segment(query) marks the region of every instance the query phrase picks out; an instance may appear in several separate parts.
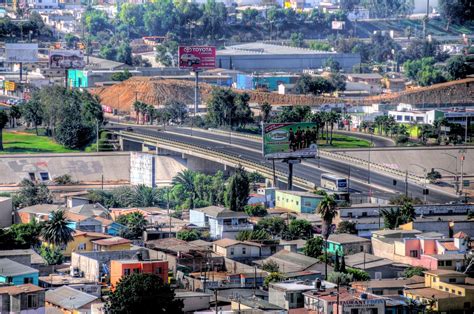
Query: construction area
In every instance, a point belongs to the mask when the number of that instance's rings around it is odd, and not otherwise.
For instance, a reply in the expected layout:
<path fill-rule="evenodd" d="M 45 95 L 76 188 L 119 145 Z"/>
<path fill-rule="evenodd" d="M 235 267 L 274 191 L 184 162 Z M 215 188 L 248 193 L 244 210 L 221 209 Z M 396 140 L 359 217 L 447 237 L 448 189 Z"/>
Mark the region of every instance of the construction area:
<path fill-rule="evenodd" d="M 308 95 L 282 94 L 248 90 L 234 90 L 239 93 L 244 92 L 250 95 L 250 103 L 260 104 L 267 102 L 274 106 L 295 105 L 304 105 L 315 106 L 328 104 L 345 103 L 356 105 L 379 103 L 409 103 L 415 106 L 425 104 L 444 106 L 474 104 L 474 78 L 467 79 L 438 84 L 423 88 L 418 88 L 406 91 L 365 98 L 353 99 L 346 99 Z M 125 81 L 111 86 L 95 88 L 91 88 L 90 92 L 98 96 L 104 105 L 122 112 L 133 112 L 133 102 L 140 101 L 158 107 L 162 106 L 167 100 L 173 99 L 189 104 L 194 103 L 194 82 L 174 79 L 167 79 L 159 77 L 133 77 Z M 205 104 L 210 96 L 214 86 L 204 83 L 199 83 L 200 101 Z"/>

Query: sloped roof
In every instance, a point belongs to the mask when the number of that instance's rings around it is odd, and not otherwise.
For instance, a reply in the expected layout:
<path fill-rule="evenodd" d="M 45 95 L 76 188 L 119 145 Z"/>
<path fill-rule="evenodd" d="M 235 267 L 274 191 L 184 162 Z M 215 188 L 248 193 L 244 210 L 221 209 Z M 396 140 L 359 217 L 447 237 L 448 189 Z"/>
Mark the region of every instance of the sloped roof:
<path fill-rule="evenodd" d="M 63 286 L 53 290 L 48 290 L 45 295 L 46 302 L 53 304 L 67 310 L 75 310 L 80 308 L 98 299 L 97 297 L 75 289 L 68 286 Z"/>
<path fill-rule="evenodd" d="M 393 261 L 370 254 L 361 252 L 351 255 L 345 256 L 345 261 L 347 266 L 358 268 L 362 268 L 369 269 L 383 266 L 392 265 Z"/>
<path fill-rule="evenodd" d="M 230 209 L 222 207 L 214 206 L 207 206 L 209 207 L 199 208 L 194 209 L 192 210 L 198 211 L 204 213 L 209 216 L 216 218 L 222 218 L 241 217 L 246 218 L 250 217 L 245 213 L 243 212 L 239 212 L 231 211 Z"/>
<path fill-rule="evenodd" d="M 454 234 L 453 238 L 458 238 L 463 239 L 467 237 L 468 237 L 468 235 L 462 231 L 459 232 L 455 234 Z"/>
<path fill-rule="evenodd" d="M 63 207 L 62 205 L 52 204 L 36 204 L 38 205 L 29 206 L 21 209 L 17 211 L 20 213 L 43 214 L 48 215 L 51 211 L 55 211 Z"/>
<path fill-rule="evenodd" d="M 31 284 L 21 284 L 23 285 L 10 286 L 0 287 L 0 294 L 4 294 L 7 293 L 10 295 L 16 295 L 24 293 L 29 293 L 36 292 L 44 290 L 44 289 L 38 286 Z"/>
<path fill-rule="evenodd" d="M 285 250 L 281 250 L 266 259 L 254 262 L 258 264 L 262 264 L 272 260 L 278 264 L 280 271 L 285 273 L 290 272 L 296 272 L 308 269 L 309 268 L 318 263 L 317 259 L 310 257 L 297 253 L 292 252 Z"/>
<path fill-rule="evenodd" d="M 340 244 L 344 244 L 359 243 L 370 242 L 370 239 L 364 238 L 351 234 L 342 233 L 340 234 L 331 234 L 328 239 L 329 242 L 339 243 Z"/>
<path fill-rule="evenodd" d="M 446 250 L 451 251 L 456 251 L 459 249 L 455 246 L 454 242 L 441 242 L 440 245 L 442 245 Z"/>
<path fill-rule="evenodd" d="M 117 237 L 113 237 L 97 240 L 91 241 L 92 243 L 104 246 L 108 246 L 124 244 L 129 244 L 132 242 L 129 240 L 121 237 L 115 236 Z"/>
<path fill-rule="evenodd" d="M 212 243 L 218 246 L 226 248 L 237 244 L 241 244 L 242 242 L 240 241 L 228 238 L 224 238 L 224 239 L 217 240 Z"/>
<path fill-rule="evenodd" d="M 107 212 L 107 209 L 99 203 L 94 203 L 96 204 L 84 204 L 72 207 L 68 210 L 69 212 L 82 215 L 89 217 L 102 215 Z"/>
<path fill-rule="evenodd" d="M 11 260 L 7 258 L 4 258 L 0 259 L 0 276 L 4 277 L 11 276 L 17 276 L 35 273 L 39 273 L 39 271 L 38 270 Z"/>

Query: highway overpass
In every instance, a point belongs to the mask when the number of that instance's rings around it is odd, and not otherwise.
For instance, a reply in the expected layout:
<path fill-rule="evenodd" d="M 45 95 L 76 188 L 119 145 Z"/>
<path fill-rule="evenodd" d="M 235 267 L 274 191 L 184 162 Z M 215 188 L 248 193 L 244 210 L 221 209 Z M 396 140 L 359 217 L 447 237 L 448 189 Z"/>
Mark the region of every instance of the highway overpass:
<path fill-rule="evenodd" d="M 161 151 L 166 150 L 199 157 L 221 163 L 231 167 L 241 164 L 249 170 L 258 170 L 267 177 L 271 179 L 272 175 L 272 162 L 263 159 L 261 152 L 261 143 L 254 138 L 250 138 L 234 135 L 197 129 L 175 128 L 166 128 L 166 130 L 157 130 L 157 127 L 135 126 L 123 126 L 111 124 L 108 128 L 116 133 L 126 147 L 126 142 L 138 144 L 142 146 L 134 146 L 134 150 L 143 147 L 153 150 Z M 397 194 L 404 193 L 407 189 L 409 196 L 423 198 L 422 187 L 418 178 L 410 174 L 408 185 L 405 185 L 404 176 L 398 172 L 384 173 L 376 170 L 376 165 L 371 164 L 370 171 L 367 163 L 357 163 L 350 159 L 341 161 L 329 152 L 322 152 L 320 158 L 306 160 L 302 163 L 294 166 L 294 185 L 304 189 L 311 189 L 320 184 L 321 173 L 330 172 L 350 177 L 350 191 L 355 194 L 369 195 L 386 199 Z M 458 197 L 451 193 L 436 189 L 430 189 L 430 193 L 427 197 L 427 202 L 436 203 L 444 203 L 458 200 Z M 287 170 L 287 165 L 277 161 L 275 165 L 279 181 L 286 182 Z"/>

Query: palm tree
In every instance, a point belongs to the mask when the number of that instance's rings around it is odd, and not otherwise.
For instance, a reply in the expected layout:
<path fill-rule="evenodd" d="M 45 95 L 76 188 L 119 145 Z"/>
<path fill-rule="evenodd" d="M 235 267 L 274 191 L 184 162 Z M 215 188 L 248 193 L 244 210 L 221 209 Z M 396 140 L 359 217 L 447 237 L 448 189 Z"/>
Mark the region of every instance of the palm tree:
<path fill-rule="evenodd" d="M 194 201 L 196 193 L 196 188 L 194 183 L 194 179 L 196 174 L 193 170 L 186 169 L 177 174 L 173 179 L 172 182 L 173 185 L 178 185 L 178 184 L 182 185 L 183 188 L 185 192 L 189 193 L 191 196 L 191 200 L 190 207 L 193 208 L 194 206 Z"/>
<path fill-rule="evenodd" d="M 3 151 L 3 129 L 6 125 L 8 122 L 8 116 L 4 110 L 0 110 L 0 151 Z"/>
<path fill-rule="evenodd" d="M 141 108 L 141 102 L 137 101 L 136 100 L 133 104 L 134 112 L 135 110 L 136 120 L 136 124 L 139 124 L 139 120 Z"/>
<path fill-rule="evenodd" d="M 331 228 L 332 222 L 334 218 L 337 214 L 337 204 L 333 196 L 325 195 L 322 199 L 318 205 L 317 209 L 317 213 L 320 215 L 323 220 L 323 228 L 322 233 L 325 240 L 325 252 L 327 255 L 327 241 L 329 236 L 331 232 Z M 327 256 L 325 259 L 325 278 L 327 278 Z"/>
<path fill-rule="evenodd" d="M 272 106 L 268 102 L 264 102 L 260 107 L 261 113 L 261 119 L 264 123 L 268 122 L 269 118 L 271 114 Z"/>
<path fill-rule="evenodd" d="M 311 122 L 317 123 L 316 124 L 316 144 L 319 138 L 319 132 L 324 126 L 322 114 L 321 112 L 317 112 L 311 115 Z"/>
<path fill-rule="evenodd" d="M 41 231 L 41 235 L 44 240 L 48 243 L 56 246 L 66 245 L 73 240 L 73 229 L 68 226 L 68 221 L 65 214 L 64 210 L 61 209 L 56 211 L 52 211 L 48 220 Z"/>
<path fill-rule="evenodd" d="M 407 201 L 400 206 L 400 211 L 404 220 L 404 223 L 411 222 L 415 220 L 416 216 L 415 208 L 413 206 L 411 202 Z"/>
<path fill-rule="evenodd" d="M 400 225 L 402 216 L 400 209 L 396 208 L 397 209 L 391 208 L 389 209 L 381 209 L 380 212 L 381 216 L 383 216 L 385 229 L 386 228 L 390 229 L 394 229 L 396 228 Z"/>
<path fill-rule="evenodd" d="M 159 199 L 158 190 L 154 188 L 141 184 L 134 187 L 132 192 L 130 196 L 129 195 L 130 201 L 130 205 L 136 207 L 151 207 L 157 205 Z"/>
<path fill-rule="evenodd" d="M 328 116 L 328 122 L 330 125 L 330 140 L 329 144 L 332 145 L 333 143 L 333 134 L 334 124 L 339 122 L 341 118 L 341 115 L 342 114 L 331 111 Z"/>
<path fill-rule="evenodd" d="M 19 107 L 14 105 L 10 107 L 9 113 L 10 123 L 10 127 L 16 127 L 17 120 L 21 117 L 21 112 Z"/>

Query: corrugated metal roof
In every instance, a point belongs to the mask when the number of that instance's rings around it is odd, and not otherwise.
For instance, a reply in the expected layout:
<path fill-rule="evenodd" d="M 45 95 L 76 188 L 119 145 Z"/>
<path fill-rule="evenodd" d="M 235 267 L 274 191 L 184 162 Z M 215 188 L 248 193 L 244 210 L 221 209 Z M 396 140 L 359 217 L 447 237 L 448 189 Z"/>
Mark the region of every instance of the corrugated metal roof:
<path fill-rule="evenodd" d="M 46 302 L 53 304 L 65 309 L 72 310 L 80 308 L 98 299 L 97 297 L 83 292 L 72 288 L 68 286 L 63 286 L 54 290 L 50 290 L 46 292 L 45 298 Z"/>
<path fill-rule="evenodd" d="M 16 276 L 35 273 L 38 273 L 39 271 L 35 269 L 30 267 L 11 260 L 7 258 L 3 258 L 1 259 L 0 260 L 0 276 L 6 277 L 9 276 Z"/>

